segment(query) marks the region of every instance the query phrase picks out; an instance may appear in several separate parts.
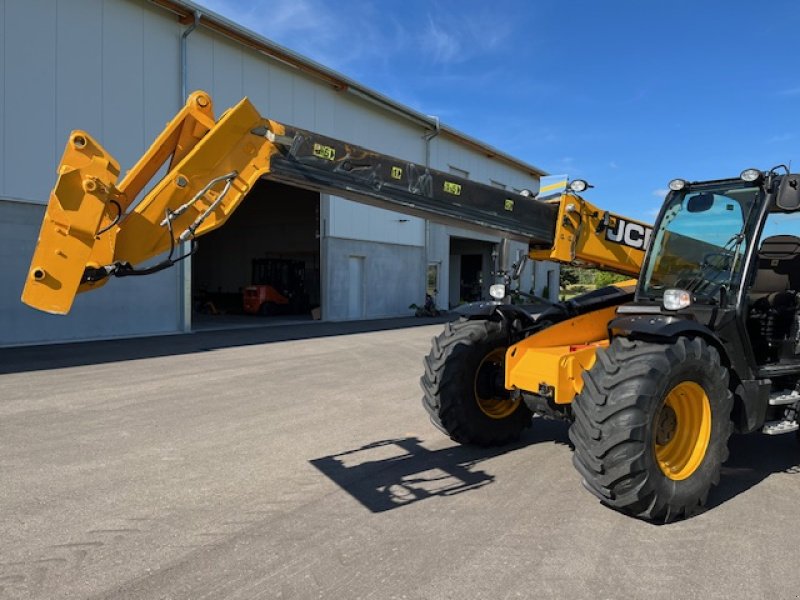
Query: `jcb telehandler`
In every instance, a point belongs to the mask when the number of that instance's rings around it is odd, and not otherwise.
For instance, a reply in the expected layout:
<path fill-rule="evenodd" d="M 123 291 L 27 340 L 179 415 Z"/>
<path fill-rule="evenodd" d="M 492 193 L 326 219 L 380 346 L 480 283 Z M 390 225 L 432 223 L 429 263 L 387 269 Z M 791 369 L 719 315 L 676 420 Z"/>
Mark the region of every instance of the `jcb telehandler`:
<path fill-rule="evenodd" d="M 639 278 L 539 310 L 502 302 L 514 272 L 503 246 L 493 294 L 499 300 L 448 326 L 433 342 L 422 379 L 425 406 L 434 424 L 459 443 L 505 444 L 519 436 L 536 414 L 570 420 L 575 464 L 587 488 L 609 506 L 638 517 L 664 522 L 700 511 L 720 473 L 731 431 L 781 433 L 797 430 L 800 329 L 797 294 L 800 290 L 800 239 L 791 233 L 800 208 L 800 177 L 785 169 L 744 170 L 739 178 L 701 182 L 673 181 L 654 228 L 601 210 L 578 196 L 587 184 L 578 181 L 551 203 L 508 193 L 262 118 L 246 98 L 215 120 L 209 95 L 197 91 L 120 183 L 118 163 L 86 132 L 73 131 L 66 145 L 22 297 L 27 304 L 52 313 L 67 313 L 77 293 L 103 286 L 111 276 L 143 275 L 167 268 L 183 258 L 179 247 L 222 225 L 259 178 L 265 177 L 440 221 L 497 233 L 530 244 L 530 258 L 596 266 Z M 165 175 L 140 199 L 142 190 L 165 164 Z M 166 256 L 147 268 L 139 265 L 166 252 Z"/>

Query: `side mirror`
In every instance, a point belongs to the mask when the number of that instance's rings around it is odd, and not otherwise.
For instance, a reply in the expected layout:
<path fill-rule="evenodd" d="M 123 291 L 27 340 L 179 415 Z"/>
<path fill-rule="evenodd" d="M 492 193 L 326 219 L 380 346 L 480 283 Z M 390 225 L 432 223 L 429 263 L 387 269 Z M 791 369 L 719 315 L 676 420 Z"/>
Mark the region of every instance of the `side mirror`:
<path fill-rule="evenodd" d="M 692 213 L 704 212 L 709 210 L 713 206 L 714 200 L 714 194 L 710 193 L 698 193 L 688 198 L 686 206 L 687 212 Z"/>
<path fill-rule="evenodd" d="M 776 201 L 776 206 L 780 209 L 786 211 L 794 211 L 800 209 L 800 175 L 796 174 L 790 174 L 783 177 L 780 184 Z"/>

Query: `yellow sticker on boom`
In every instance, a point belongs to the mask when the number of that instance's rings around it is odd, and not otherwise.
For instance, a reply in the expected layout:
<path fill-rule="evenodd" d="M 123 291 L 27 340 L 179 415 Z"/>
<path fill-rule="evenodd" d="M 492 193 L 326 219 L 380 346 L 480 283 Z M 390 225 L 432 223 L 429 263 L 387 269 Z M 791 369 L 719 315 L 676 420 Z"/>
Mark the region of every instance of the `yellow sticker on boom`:
<path fill-rule="evenodd" d="M 333 161 L 335 158 L 335 148 L 317 143 L 314 143 L 313 148 L 313 155 L 326 160 Z"/>
<path fill-rule="evenodd" d="M 512 199 L 505 199 L 504 204 L 504 209 L 507 211 L 513 211 L 514 207 L 514 200 Z"/>
<path fill-rule="evenodd" d="M 391 177 L 394 179 L 398 180 L 402 178 L 403 170 L 402 168 L 395 166 L 391 168 Z"/>
<path fill-rule="evenodd" d="M 444 181 L 443 188 L 444 192 L 457 196 L 461 194 L 462 185 L 453 182 Z"/>

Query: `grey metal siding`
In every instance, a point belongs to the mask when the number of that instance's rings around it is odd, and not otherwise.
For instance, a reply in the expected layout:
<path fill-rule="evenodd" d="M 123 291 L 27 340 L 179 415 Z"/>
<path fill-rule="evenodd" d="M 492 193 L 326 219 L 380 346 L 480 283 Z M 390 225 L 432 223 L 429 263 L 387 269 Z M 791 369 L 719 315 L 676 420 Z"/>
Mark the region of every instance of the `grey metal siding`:
<path fill-rule="evenodd" d="M 131 335 L 180 330 L 184 311 L 179 293 L 184 282 L 177 268 L 152 277 L 112 281 L 103 290 L 78 297 L 73 313 L 67 317 L 46 316 L 21 305 L 19 296 L 37 234 L 42 207 L 46 203 L 69 130 L 80 128 L 92 133 L 127 170 L 181 105 L 180 37 L 185 27 L 170 13 L 144 0 L 0 0 L 0 274 L 5 284 L 0 295 L 0 344 Z M 204 89 L 213 95 L 217 115 L 246 94 L 266 116 L 416 162 L 425 162 L 424 128 L 346 91 L 341 91 L 201 26 L 188 37 L 188 89 Z M 321 293 L 330 300 L 326 317 L 341 318 L 338 296 L 342 284 L 335 274 L 347 265 L 348 252 L 357 246 L 371 252 L 365 263 L 368 317 L 408 314 L 408 303 L 422 301 L 426 262 L 440 260 L 446 278 L 448 230 L 436 229 L 442 237 L 441 250 L 426 252 L 425 223 L 361 205 L 348 206 L 344 200 L 323 203 L 322 219 L 329 226 L 322 240 L 323 271 L 331 271 Z M 492 179 L 517 188 L 535 186 L 533 177 L 442 136 L 431 141 L 432 166 L 446 171 L 448 163 L 469 171 L 473 179 L 487 183 Z M 387 287 L 381 279 L 389 271 L 394 279 Z M 389 259 L 399 261 L 389 269 Z"/>

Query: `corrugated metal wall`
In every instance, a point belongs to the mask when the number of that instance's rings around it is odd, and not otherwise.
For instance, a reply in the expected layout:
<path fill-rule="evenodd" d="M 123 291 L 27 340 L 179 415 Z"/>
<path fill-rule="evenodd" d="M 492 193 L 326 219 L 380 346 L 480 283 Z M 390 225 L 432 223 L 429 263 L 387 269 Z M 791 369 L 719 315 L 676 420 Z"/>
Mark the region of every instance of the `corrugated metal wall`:
<path fill-rule="evenodd" d="M 176 331 L 180 326 L 178 270 L 170 270 L 138 282 L 114 281 L 99 291 L 79 297 L 72 313 L 64 318 L 46 315 L 22 305 L 19 298 L 49 192 L 55 180 L 55 170 L 70 130 L 77 127 L 91 132 L 125 166 L 131 165 L 179 106 L 179 23 L 146 2 L 110 0 L 0 0 L 0 35 L 2 83 L 0 90 L 0 198 L 13 200 L 0 203 L 0 275 L 4 284 L 0 289 L 0 345 L 130 335 Z"/>
<path fill-rule="evenodd" d="M 40 204 L 45 203 L 55 178 L 54 173 L 70 129 L 87 129 L 119 160 L 124 169 L 132 164 L 180 106 L 180 35 L 184 29 L 174 15 L 143 0 L 0 0 L 0 201 L 0 224 L 0 274 L 7 283 L 0 295 L 0 344 L 138 334 L 180 330 L 183 318 L 180 291 L 184 284 L 177 269 L 133 282 L 113 281 L 101 291 L 80 297 L 71 316 L 52 319 L 22 306 L 18 300 L 41 215 Z M 423 128 L 346 92 L 342 92 L 200 26 L 188 39 L 188 89 L 204 89 L 212 94 L 218 114 L 247 94 L 266 116 L 416 162 L 424 162 Z M 322 260 L 345 260 L 351 239 L 387 243 L 396 248 L 415 247 L 422 258 L 408 261 L 404 251 L 398 249 L 399 271 L 392 274 L 408 284 L 401 291 L 396 306 L 423 299 L 425 262 L 447 261 L 446 253 L 425 252 L 425 221 L 330 198 L 322 215 L 327 238 Z M 471 179 L 489 183 L 491 179 L 517 189 L 536 185 L 527 175 L 441 136 L 431 141 L 431 166 L 446 171 L 453 167 L 468 171 Z M 371 271 L 367 264 L 366 278 L 386 277 L 379 267 Z M 329 311 L 326 318 L 345 318 L 345 314 Z M 448 236 L 447 230 L 439 228 L 437 235 Z M 114 319 L 105 313 L 113 305 Z"/>

